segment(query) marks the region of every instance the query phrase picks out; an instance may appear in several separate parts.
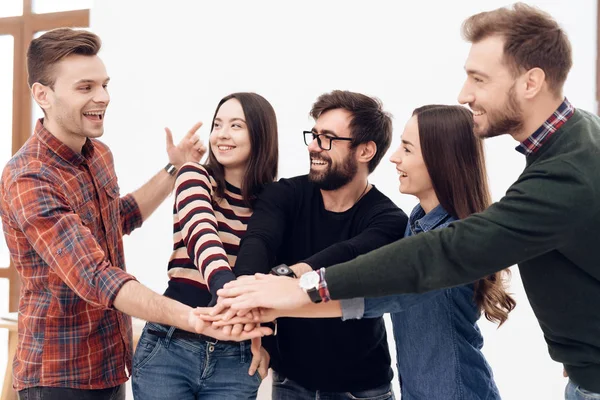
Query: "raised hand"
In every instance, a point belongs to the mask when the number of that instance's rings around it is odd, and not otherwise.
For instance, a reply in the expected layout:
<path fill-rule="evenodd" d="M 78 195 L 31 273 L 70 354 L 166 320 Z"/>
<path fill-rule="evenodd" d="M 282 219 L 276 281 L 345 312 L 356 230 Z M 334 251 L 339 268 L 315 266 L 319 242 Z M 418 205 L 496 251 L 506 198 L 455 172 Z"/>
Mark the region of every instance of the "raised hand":
<path fill-rule="evenodd" d="M 200 138 L 196 133 L 202 125 L 202 122 L 197 122 L 187 133 L 181 141 L 176 145 L 174 144 L 172 132 L 169 128 L 165 128 L 166 136 L 166 148 L 170 163 L 179 168 L 187 162 L 199 162 L 202 157 L 206 152 L 206 148 Z"/>

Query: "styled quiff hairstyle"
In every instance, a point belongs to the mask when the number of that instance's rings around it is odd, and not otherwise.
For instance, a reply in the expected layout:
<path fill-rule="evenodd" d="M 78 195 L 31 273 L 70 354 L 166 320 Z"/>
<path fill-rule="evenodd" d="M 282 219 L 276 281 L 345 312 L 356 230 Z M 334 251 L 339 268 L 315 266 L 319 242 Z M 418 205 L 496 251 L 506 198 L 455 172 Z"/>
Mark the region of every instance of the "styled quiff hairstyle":
<path fill-rule="evenodd" d="M 562 89 L 572 65 L 572 52 L 571 45 L 565 33 L 554 19 L 548 14 L 534 7 L 521 3 L 517 3 L 510 7 L 506 7 L 473 15 L 463 22 L 462 29 L 462 36 L 469 42 L 476 43 L 491 36 L 501 36 L 504 40 L 504 62 L 513 71 L 513 75 L 517 76 L 528 70 L 538 67 L 544 71 L 549 88 L 557 96 L 562 94 Z"/>
<path fill-rule="evenodd" d="M 56 79 L 54 71 L 55 64 L 67 57 L 73 54 L 91 56 L 97 55 L 101 47 L 101 41 L 98 36 L 88 31 L 68 28 L 58 28 L 47 32 L 37 38 L 32 40 L 27 51 L 27 61 L 28 83 L 30 89 L 34 83 L 38 82 L 53 89 Z"/>

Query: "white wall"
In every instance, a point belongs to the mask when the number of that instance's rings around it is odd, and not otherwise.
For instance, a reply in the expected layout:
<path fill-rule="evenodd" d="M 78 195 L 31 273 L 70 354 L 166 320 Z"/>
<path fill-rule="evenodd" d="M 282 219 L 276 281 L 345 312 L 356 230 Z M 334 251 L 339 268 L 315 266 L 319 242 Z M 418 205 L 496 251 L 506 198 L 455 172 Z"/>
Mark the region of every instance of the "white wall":
<path fill-rule="evenodd" d="M 139 0 L 125 2 L 96 1 L 92 11 L 91 27 L 105 41 L 102 55 L 111 77 L 112 104 L 107 115 L 104 140 L 113 148 L 122 193 L 134 190 L 166 163 L 163 126 L 170 126 L 179 138 L 197 119 L 209 124 L 218 100 L 233 91 L 255 91 L 266 97 L 277 110 L 280 130 L 280 177 L 307 173 L 308 159 L 300 132 L 313 126 L 307 114 L 318 94 L 335 89 L 346 89 L 378 96 L 395 117 L 394 149 L 398 144 L 401 131 L 413 108 L 428 103 L 454 103 L 464 78 L 463 64 L 470 46 L 460 39 L 460 22 L 473 13 L 506 5 L 504 0 L 419 1 L 409 2 L 375 1 L 225 1 L 200 2 L 171 0 L 152 3 Z M 565 382 L 560 365 L 550 360 L 541 332 L 526 299 L 518 273 L 515 269 L 511 288 L 520 304 L 500 330 L 486 321 L 480 322 L 486 341 L 484 351 L 495 372 L 497 382 L 504 399 L 561 399 Z M 577 107 L 595 111 L 596 0 L 573 0 L 567 8 L 563 0 L 532 1 L 554 15 L 566 30 L 573 44 L 574 66 L 566 86 L 566 94 Z M 166 286 L 166 264 L 171 248 L 171 198 L 156 213 L 143 228 L 125 240 L 128 269 L 142 282 L 161 293 Z M 489 173 L 494 199 L 498 200 L 523 169 L 524 158 L 513 150 L 515 144 L 511 138 L 497 138 L 487 142 Z M 415 199 L 398 194 L 396 174 L 386 159 L 370 180 L 408 213 L 415 204 Z M 206 139 L 209 130 L 201 128 L 201 136 Z"/>

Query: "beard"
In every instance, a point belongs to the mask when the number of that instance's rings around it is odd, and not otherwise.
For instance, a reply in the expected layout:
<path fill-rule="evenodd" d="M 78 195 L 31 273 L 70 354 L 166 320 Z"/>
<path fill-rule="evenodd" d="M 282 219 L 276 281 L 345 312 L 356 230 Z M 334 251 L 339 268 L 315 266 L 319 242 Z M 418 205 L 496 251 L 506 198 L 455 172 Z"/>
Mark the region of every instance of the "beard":
<path fill-rule="evenodd" d="M 488 125 L 487 130 L 479 131 L 476 124 L 474 128 L 476 134 L 481 137 L 486 138 L 490 138 L 505 134 L 512 134 L 517 132 L 522 129 L 524 122 L 521 108 L 516 99 L 515 88 L 515 84 L 509 89 L 505 103 L 496 110 L 486 110 L 486 114 L 488 119 Z"/>
<path fill-rule="evenodd" d="M 323 171 L 315 171 L 311 168 L 308 177 L 309 181 L 317 185 L 320 189 L 328 191 L 336 190 L 346 185 L 353 179 L 357 172 L 358 168 L 358 164 L 354 156 L 356 149 L 353 149 L 342 162 L 343 163 L 333 166 L 330 158 L 318 153 L 310 153 L 310 159 L 322 160 L 328 163 L 327 169 Z"/>

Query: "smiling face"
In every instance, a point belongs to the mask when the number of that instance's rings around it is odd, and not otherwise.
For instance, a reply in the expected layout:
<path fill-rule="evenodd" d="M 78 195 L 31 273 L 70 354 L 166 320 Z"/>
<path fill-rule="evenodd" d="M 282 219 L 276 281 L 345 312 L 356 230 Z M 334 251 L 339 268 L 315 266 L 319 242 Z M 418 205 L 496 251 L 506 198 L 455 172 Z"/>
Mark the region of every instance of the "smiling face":
<path fill-rule="evenodd" d="M 98 138 L 104 133 L 104 117 L 110 98 L 107 89 L 109 79 L 104 64 L 98 56 L 70 55 L 54 65 L 53 70 L 56 78 L 53 87 L 35 83 L 34 98 L 45 111 L 45 126 L 55 135 L 65 143 L 82 146 L 87 138 Z"/>
<path fill-rule="evenodd" d="M 249 160 L 251 152 L 251 147 L 250 136 L 243 109 L 241 104 L 236 98 L 231 98 L 222 104 L 215 116 L 210 136 L 210 142 L 211 150 L 218 162 L 223 166 L 225 170 L 232 169 L 245 169 Z"/>
<path fill-rule="evenodd" d="M 468 104 L 473 112 L 474 116 L 474 133 L 480 137 L 492 137 L 507 133 L 512 134 L 518 134 L 524 123 L 522 109 L 518 100 L 518 95 L 516 89 L 518 79 L 514 77 L 511 70 L 505 63 L 503 59 L 504 49 L 504 40 L 499 36 L 491 36 L 472 44 L 465 66 L 467 77 L 458 99 L 461 104 Z"/>
<path fill-rule="evenodd" d="M 402 142 L 400 146 L 391 157 L 390 161 L 395 164 L 399 177 L 400 187 L 399 189 L 401 193 L 414 195 L 420 199 L 424 199 L 435 195 L 432 182 L 423 158 L 421 150 L 418 125 L 417 116 L 413 116 L 407 123 L 402 135 Z"/>
<path fill-rule="evenodd" d="M 311 163 L 309 175 L 309 181 L 316 183 L 322 190 L 335 190 L 340 188 L 349 183 L 356 176 L 358 169 L 358 162 L 356 159 L 356 149 L 352 148 L 349 141 L 331 140 L 331 149 L 328 151 L 320 148 L 315 138 L 308 146 L 310 161 Z M 351 136 L 349 125 L 353 115 L 349 111 L 342 109 L 334 109 L 322 113 L 316 121 L 314 128 L 311 130 L 316 134 L 322 134 L 321 138 L 322 142 L 327 142 L 332 138 L 350 138 Z"/>

